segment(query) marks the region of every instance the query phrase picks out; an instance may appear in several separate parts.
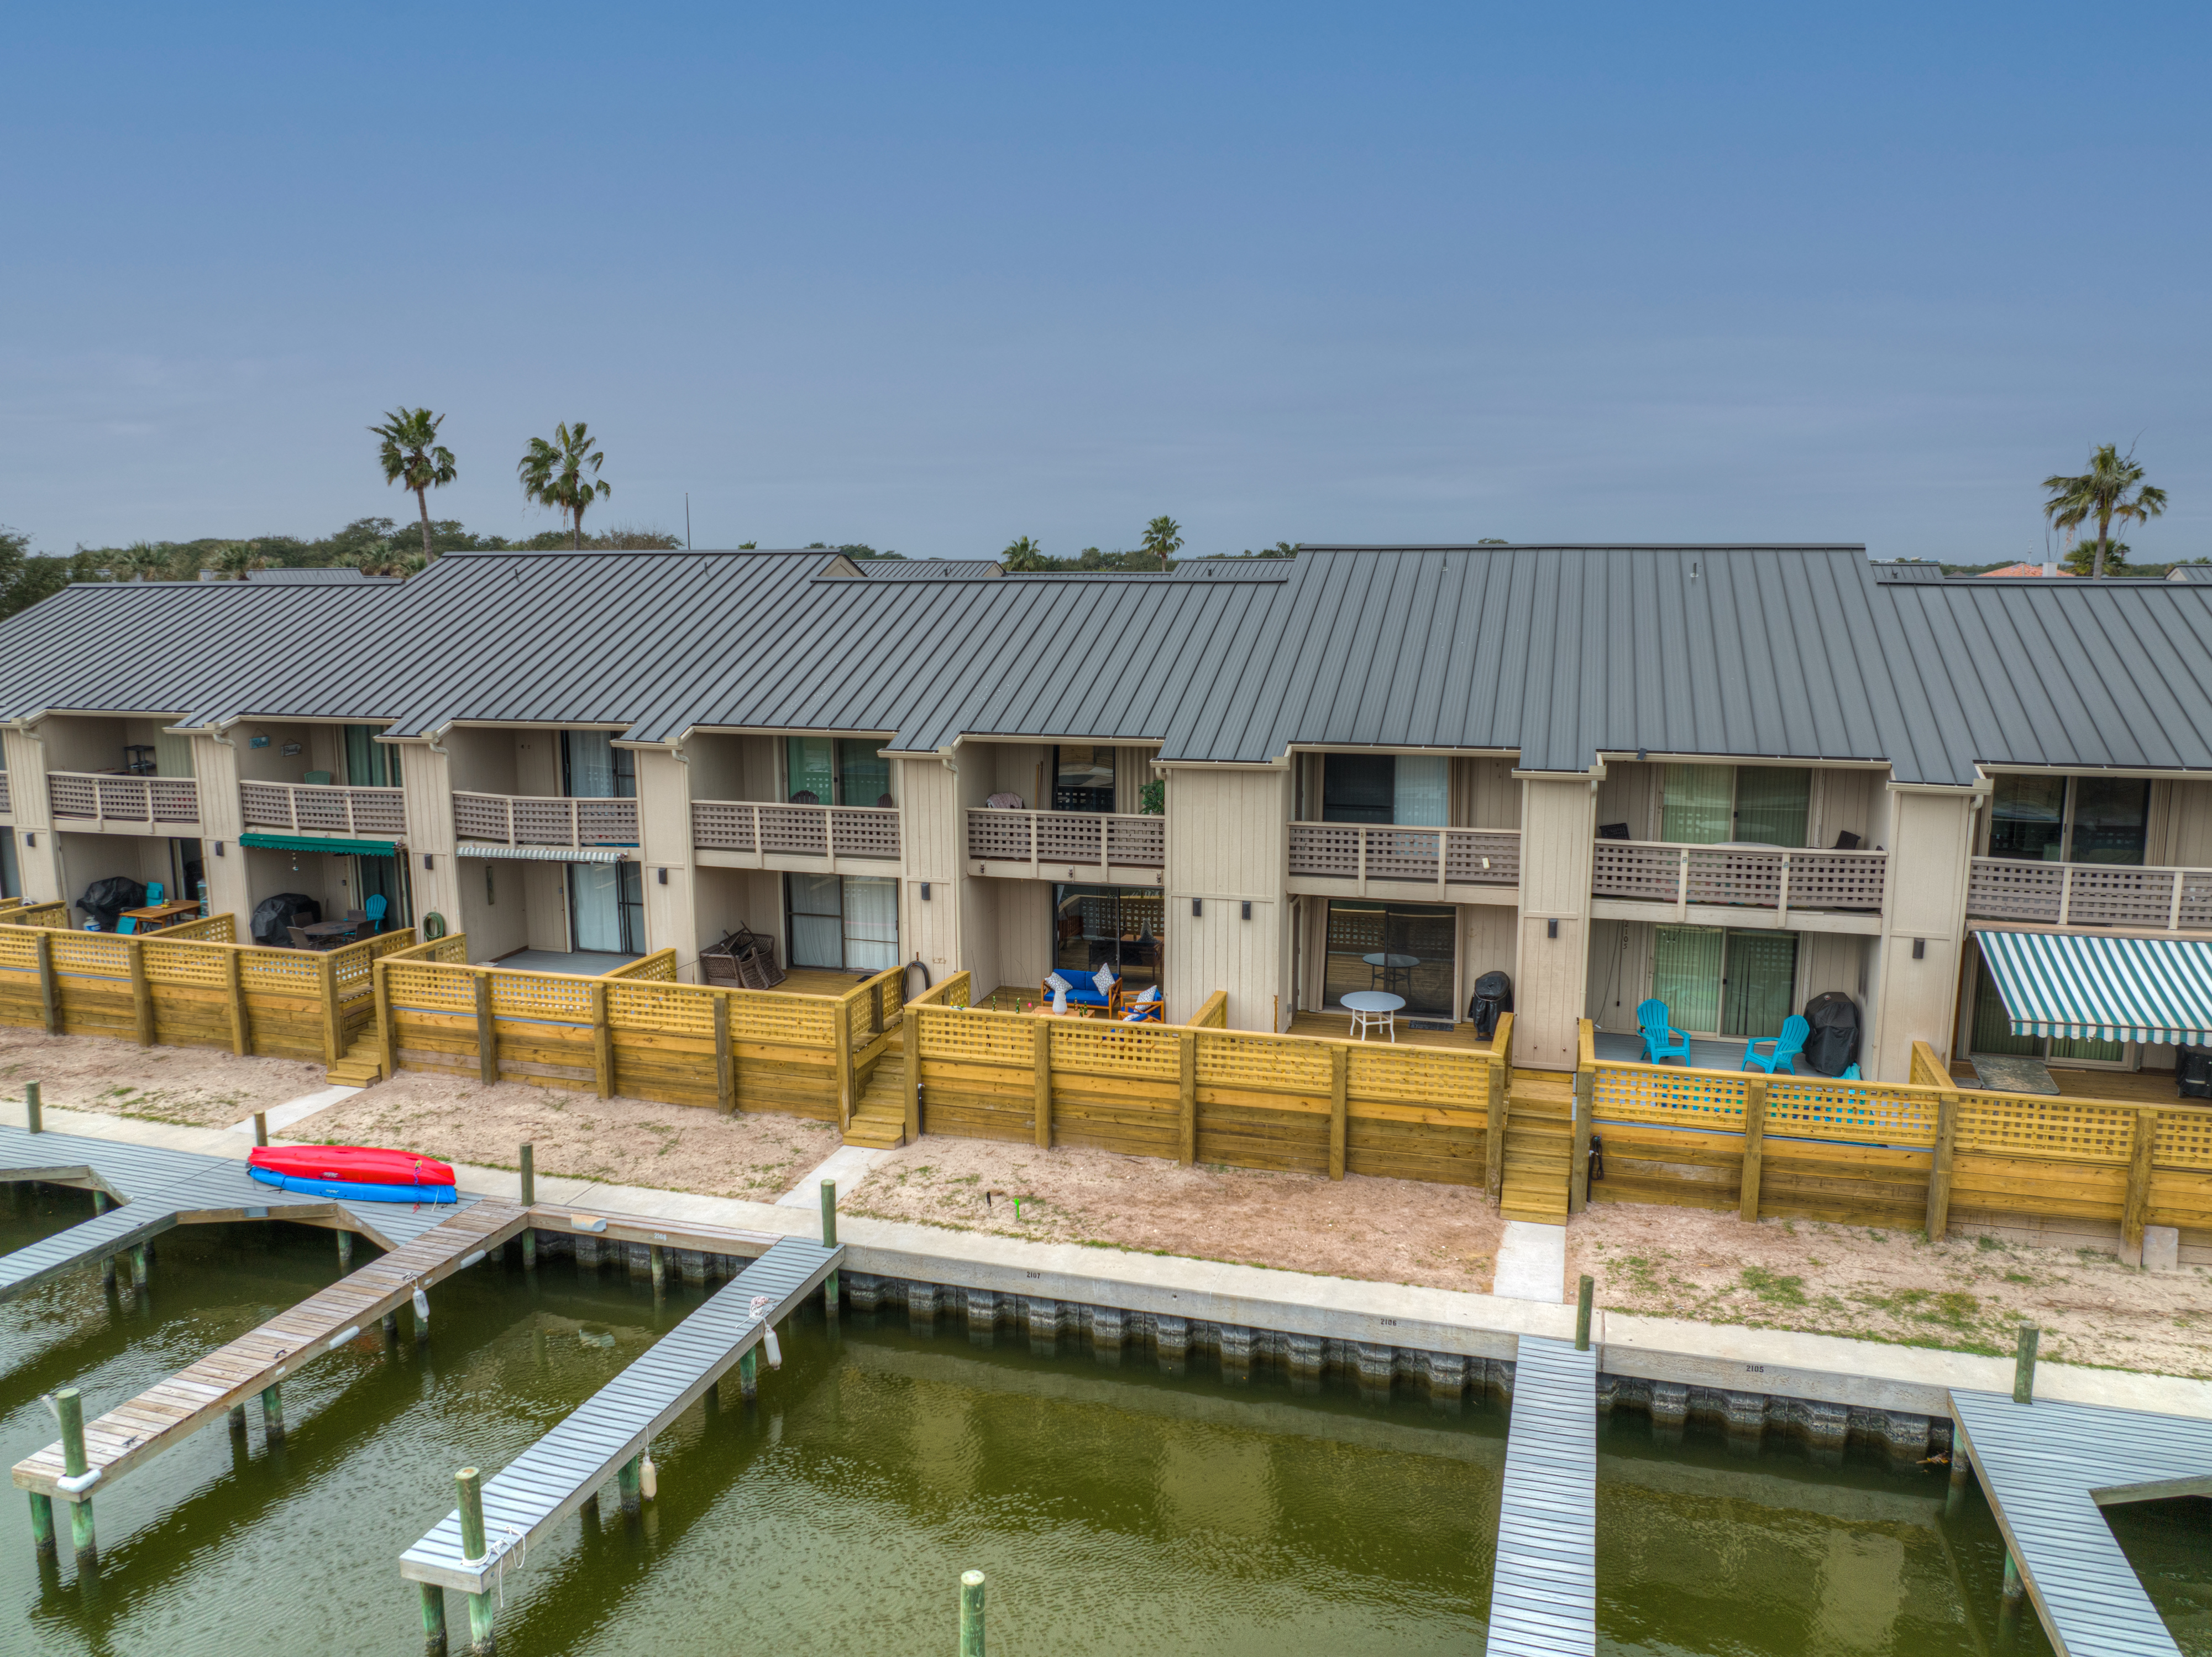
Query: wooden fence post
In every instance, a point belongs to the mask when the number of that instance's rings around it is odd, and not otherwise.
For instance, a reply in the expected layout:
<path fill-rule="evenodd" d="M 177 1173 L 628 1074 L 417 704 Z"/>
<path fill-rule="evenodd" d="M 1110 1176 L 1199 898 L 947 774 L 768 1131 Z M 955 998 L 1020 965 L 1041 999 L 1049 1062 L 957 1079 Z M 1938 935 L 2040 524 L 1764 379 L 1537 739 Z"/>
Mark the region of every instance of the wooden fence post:
<path fill-rule="evenodd" d="M 144 944 L 137 938 L 125 940 L 127 966 L 132 998 L 135 1039 L 141 1047 L 155 1045 L 155 1010 L 144 960 Z"/>
<path fill-rule="evenodd" d="M 396 1038 L 391 1006 L 386 960 L 380 959 L 372 966 L 376 1041 L 383 1077 L 388 1080 L 397 1075 Z"/>
<path fill-rule="evenodd" d="M 1198 1037 L 1195 1032 L 1185 1030 L 1179 1036 L 1179 1163 L 1190 1167 L 1195 1161 L 1197 1117 L 1196 1086 Z"/>
<path fill-rule="evenodd" d="M 333 953 L 325 953 L 318 958 L 320 996 L 323 1012 L 326 1063 L 335 1063 L 343 1057 L 344 1047 L 343 1031 L 337 995 L 335 959 Z"/>
<path fill-rule="evenodd" d="M 1755 1223 L 1759 1218 L 1763 1160 L 1763 1141 L 1768 1086 L 1767 1077 L 1753 1075 L 1745 1081 L 1743 1144 L 1739 1216 L 1745 1221 Z"/>
<path fill-rule="evenodd" d="M 234 945 L 223 952 L 226 994 L 232 1049 L 235 1056 L 245 1057 L 251 1051 L 251 1028 L 247 1007 L 242 986 L 243 948 Z"/>
<path fill-rule="evenodd" d="M 1486 1191 L 1490 1205 L 1496 1209 L 1502 1202 L 1504 1145 L 1508 1111 L 1507 1062 L 1494 1057 L 1491 1063 L 1486 1127 Z"/>
<path fill-rule="evenodd" d="M 1039 1148 L 1049 1148 L 1053 1142 L 1049 1037 L 1050 1030 L 1048 1020 L 1041 1015 L 1033 1020 L 1034 1106 L 1035 1142 Z"/>
<path fill-rule="evenodd" d="M 1584 1067 L 1577 1070 L 1573 1091 L 1573 1129 L 1571 1160 L 1569 1173 L 1569 1212 L 1582 1213 L 1588 1205 L 1589 1155 L 1594 1106 L 1595 1071 Z"/>
<path fill-rule="evenodd" d="M 1331 1106 L 1328 1147 L 1328 1171 L 1331 1179 L 1341 1180 L 1346 1173 L 1347 1123 L 1348 1051 L 1345 1044 L 1331 1044 Z"/>
<path fill-rule="evenodd" d="M 498 1081 L 498 1063 L 490 970 L 480 968 L 474 974 L 474 992 L 480 1079 L 487 1086 Z"/>
<path fill-rule="evenodd" d="M 1954 1157 L 1960 1104 L 1958 1093 L 1946 1090 L 1938 1094 L 1936 1132 L 1930 1167 L 1925 1221 L 1926 1234 L 1930 1241 L 1942 1240 L 1946 1234 L 1952 1182 Z"/>
<path fill-rule="evenodd" d="M 49 929 L 41 927 L 36 931 L 35 947 L 46 1034 L 58 1035 L 63 1033 L 58 985 L 52 957 L 53 933 Z"/>
<path fill-rule="evenodd" d="M 613 1052 L 608 1009 L 608 987 L 603 979 L 591 979 L 587 994 L 592 1028 L 593 1074 L 597 1094 L 602 1099 L 611 1098 L 613 1092 Z"/>
<path fill-rule="evenodd" d="M 837 1064 L 836 1081 L 838 1118 L 841 1132 L 850 1129 L 857 1101 L 858 1086 L 851 1032 L 851 1013 L 849 1002 L 842 998 L 836 1003 L 833 1033 Z"/>
<path fill-rule="evenodd" d="M 2145 1106 L 2136 1112 L 2123 1218 L 2124 1258 L 2140 1264 L 2149 1195 L 2159 1114 L 2156 1106 Z"/>
<path fill-rule="evenodd" d="M 713 1002 L 718 1111 L 726 1117 L 733 1113 L 737 1107 L 736 1072 L 731 1029 L 731 996 L 726 992 L 715 992 Z"/>
<path fill-rule="evenodd" d="M 903 1010 L 902 1051 L 905 1135 L 909 1143 L 920 1138 L 922 1130 L 920 1093 L 921 1068 L 920 1009 L 909 1006 Z"/>

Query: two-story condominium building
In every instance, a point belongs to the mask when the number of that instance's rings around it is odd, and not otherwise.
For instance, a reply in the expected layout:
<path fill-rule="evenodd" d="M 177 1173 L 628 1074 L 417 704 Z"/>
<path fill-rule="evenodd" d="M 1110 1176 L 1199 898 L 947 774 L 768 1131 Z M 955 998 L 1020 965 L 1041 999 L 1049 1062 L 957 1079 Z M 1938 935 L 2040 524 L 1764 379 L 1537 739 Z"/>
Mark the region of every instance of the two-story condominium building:
<path fill-rule="evenodd" d="M 1010 575 L 992 563 L 856 563 L 825 551 L 451 553 L 409 582 L 82 585 L 0 624 L 1 879 L 14 894 L 77 904 L 100 879 L 157 880 L 241 917 L 311 899 L 327 916 L 382 896 L 394 922 L 466 933 L 471 958 L 580 971 L 666 947 L 692 978 L 702 951 L 742 928 L 771 941 L 793 973 L 863 975 L 908 961 L 1036 997 L 1047 973 L 1115 967 L 1132 990 L 1158 984 L 1175 1021 L 1224 990 L 1231 1028 L 1283 1030 L 1341 1018 L 1344 996 L 1382 988 L 1401 998 L 1400 1037 L 1454 1040 L 1484 974 L 1511 979 L 1516 1065 L 1571 1069 L 1581 1020 L 1631 1043 L 1646 1000 L 1700 1044 L 1768 1038 L 1815 996 L 1839 991 L 1859 1008 L 1863 1073 L 1902 1080 L 1912 1046 L 2113 1069 L 2171 1069 L 2174 1037 L 2212 1020 L 2212 586 L 2179 582 L 1946 581 L 1932 567 L 1871 564 L 1859 546 L 1306 547 L 1293 559 L 1194 563 L 1168 575 Z M 2035 972 L 2093 978 L 2079 939 L 2137 940 L 2137 983 L 2101 985 L 2100 1033 L 2034 1027 L 1996 934 L 2035 939 Z"/>

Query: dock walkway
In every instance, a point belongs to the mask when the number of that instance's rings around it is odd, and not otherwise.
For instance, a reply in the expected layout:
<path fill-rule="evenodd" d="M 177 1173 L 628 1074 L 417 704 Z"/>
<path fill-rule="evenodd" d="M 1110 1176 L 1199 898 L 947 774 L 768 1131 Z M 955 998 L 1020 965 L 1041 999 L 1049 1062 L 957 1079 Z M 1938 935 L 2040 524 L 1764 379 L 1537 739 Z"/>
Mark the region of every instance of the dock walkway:
<path fill-rule="evenodd" d="M 1524 1335 L 1519 1337 L 1505 1461 L 1486 1651 L 1492 1657 L 1557 1657 L 1595 1653 L 1596 1352 L 1566 1342 Z"/>
<path fill-rule="evenodd" d="M 88 1469 L 98 1471 L 97 1488 L 104 1496 L 122 1475 L 167 1450 L 234 1407 L 258 1396 L 310 1360 L 349 1341 L 409 1299 L 417 1286 L 426 1288 L 480 1259 L 529 1223 L 530 1211 L 516 1204 L 486 1199 L 462 1207 L 441 1207 L 443 1221 L 422 1228 L 410 1240 L 85 1425 Z M 17 1487 L 40 1495 L 67 1497 L 58 1483 L 65 1472 L 58 1441 L 14 1465 L 11 1479 Z M 133 1204 L 100 1219 L 125 1216 L 139 1205 Z"/>
<path fill-rule="evenodd" d="M 2132 1501 L 2212 1493 L 2212 1422 L 2044 1399 L 2025 1406 L 2002 1394 L 1954 1390 L 1949 1395 L 1960 1441 L 1979 1476 L 2013 1559 L 2053 1646 L 2061 1657 L 2176 1657 L 2178 1648 L 2102 1515 L 2101 1507 Z"/>
<path fill-rule="evenodd" d="M 552 1526 L 573 1514 L 758 1342 L 765 1327 L 784 1318 L 838 1266 L 844 1251 L 803 1239 L 781 1239 L 635 1362 L 481 1488 L 489 1552 L 472 1561 L 463 1553 L 459 1513 L 455 1509 L 400 1557 L 403 1579 L 477 1593 L 489 1592 L 507 1552 L 520 1552 Z M 769 1303 L 759 1318 L 750 1309 L 756 1296 Z"/>
<path fill-rule="evenodd" d="M 356 1231 L 389 1252 L 447 1221 L 453 1210 L 449 1205 L 345 1203 L 287 1191 L 252 1180 L 240 1160 L 50 1132 L 33 1134 L 17 1126 L 0 1126 L 0 1182 L 35 1181 L 92 1189 L 120 1206 L 0 1258 L 0 1300 L 17 1295 L 77 1264 L 112 1256 L 178 1224 L 281 1217 Z M 462 1206 L 480 1200 L 464 1194 Z"/>

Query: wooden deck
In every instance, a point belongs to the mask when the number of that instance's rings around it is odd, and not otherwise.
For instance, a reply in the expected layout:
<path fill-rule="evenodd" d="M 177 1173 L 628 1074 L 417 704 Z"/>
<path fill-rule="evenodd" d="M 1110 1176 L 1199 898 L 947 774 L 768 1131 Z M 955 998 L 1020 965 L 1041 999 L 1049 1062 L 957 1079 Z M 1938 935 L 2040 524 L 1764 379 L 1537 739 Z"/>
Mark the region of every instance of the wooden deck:
<path fill-rule="evenodd" d="M 2009 1550 L 2053 1647 L 2063 1657 L 2176 1657 L 2179 1649 L 2099 1509 L 2121 1502 L 2212 1493 L 2212 1422 L 2045 1400 L 2024 1406 L 2001 1394 L 1954 1391 L 1949 1395 L 1960 1441 L 1978 1473 Z"/>
<path fill-rule="evenodd" d="M 1396 1019 L 1395 1039 L 1398 1045 L 1444 1048 L 1463 1051 L 1489 1051 L 1490 1042 L 1477 1037 L 1472 1022 L 1459 1022 L 1449 1032 L 1410 1028 L 1407 1015 L 1401 1012 Z M 1295 1035 L 1335 1040 L 1352 1039 L 1350 1014 L 1339 1011 L 1304 1011 L 1294 1014 L 1287 1033 Z"/>
<path fill-rule="evenodd" d="M 516 1204 L 481 1199 L 465 1207 L 441 1207 L 441 1221 L 422 1228 L 410 1241 L 86 1425 L 88 1467 L 100 1475 L 94 1489 L 104 1497 L 124 1474 L 156 1456 L 234 1407 L 259 1395 L 316 1356 L 345 1343 L 410 1298 L 416 1287 L 427 1288 L 477 1261 L 525 1227 L 530 1212 Z M 72 1500 L 58 1485 L 65 1471 L 58 1441 L 15 1465 L 11 1478 L 18 1489 Z"/>
<path fill-rule="evenodd" d="M 400 1574 L 408 1580 L 483 1594 L 493 1587 L 510 1551 L 521 1562 L 530 1541 L 581 1508 L 619 1468 L 641 1454 L 654 1436 L 696 1401 L 760 1339 L 764 1328 L 785 1317 L 838 1266 L 844 1251 L 801 1239 L 782 1238 L 619 1375 L 482 1487 L 488 1551 L 474 1560 L 464 1556 L 458 1509 L 401 1556 Z M 750 1310 L 756 1296 L 768 1301 L 760 1317 Z"/>
<path fill-rule="evenodd" d="M 787 969 L 787 978 L 776 988 L 779 992 L 800 995 L 840 996 L 848 994 L 874 974 L 866 972 L 799 967 Z"/>
<path fill-rule="evenodd" d="M 2056 1065 L 2049 1067 L 2050 1075 L 2060 1091 L 2056 1097 L 2089 1099 L 2139 1104 L 2172 1106 L 2179 1102 L 2172 1070 L 2146 1070 L 2135 1072 L 2069 1068 Z M 1978 1086 L 1972 1063 L 1955 1060 L 1949 1067 L 1953 1078 L 1968 1086 Z M 2027 1098 L 2053 1096 L 2048 1095 L 2021 1095 Z"/>
<path fill-rule="evenodd" d="M 1504 1471 L 1486 1651 L 1493 1657 L 1553 1657 L 1595 1653 L 1596 1351 L 1577 1350 L 1568 1342 L 1525 1336 L 1519 1338 Z"/>

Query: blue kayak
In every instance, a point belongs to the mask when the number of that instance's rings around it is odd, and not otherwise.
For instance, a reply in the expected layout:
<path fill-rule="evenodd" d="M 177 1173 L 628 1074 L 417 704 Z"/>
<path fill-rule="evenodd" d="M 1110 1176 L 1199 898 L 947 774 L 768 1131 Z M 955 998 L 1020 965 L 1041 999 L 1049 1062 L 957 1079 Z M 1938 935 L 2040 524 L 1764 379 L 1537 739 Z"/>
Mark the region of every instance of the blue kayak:
<path fill-rule="evenodd" d="M 315 1179 L 277 1173 L 263 1168 L 249 1167 L 247 1171 L 252 1179 L 292 1192 L 338 1200 L 417 1203 L 456 1203 L 457 1190 L 452 1185 L 368 1184 L 332 1179 Z"/>

